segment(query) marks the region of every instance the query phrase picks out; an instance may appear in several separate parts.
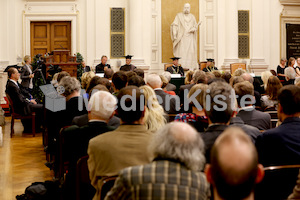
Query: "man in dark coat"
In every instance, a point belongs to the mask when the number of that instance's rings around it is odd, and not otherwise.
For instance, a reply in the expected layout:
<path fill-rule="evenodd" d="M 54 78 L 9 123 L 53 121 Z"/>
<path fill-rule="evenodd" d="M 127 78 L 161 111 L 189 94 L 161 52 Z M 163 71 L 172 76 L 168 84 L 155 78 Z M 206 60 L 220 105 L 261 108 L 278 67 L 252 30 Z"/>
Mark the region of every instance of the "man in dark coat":
<path fill-rule="evenodd" d="M 207 67 L 202 70 L 205 72 L 211 72 L 215 70 L 218 70 L 216 66 L 215 68 L 214 61 L 214 59 L 208 58 L 207 61 Z"/>
<path fill-rule="evenodd" d="M 110 65 L 106 63 L 107 61 L 107 56 L 103 55 L 101 58 L 101 63 L 96 66 L 95 71 L 97 73 L 104 73 L 105 69 L 110 68 L 112 67 Z"/>
<path fill-rule="evenodd" d="M 174 58 L 169 58 L 173 60 L 173 65 L 167 68 L 167 72 L 168 71 L 172 74 L 181 74 L 179 75 L 184 76 L 184 71 L 182 67 L 180 66 L 179 66 L 178 62 L 180 58 L 178 57 L 172 57 Z"/>
<path fill-rule="evenodd" d="M 120 71 L 132 71 L 137 68 L 135 66 L 131 64 L 131 60 L 133 56 L 132 55 L 128 55 L 123 57 L 127 58 L 126 59 L 126 64 L 120 67 Z"/>

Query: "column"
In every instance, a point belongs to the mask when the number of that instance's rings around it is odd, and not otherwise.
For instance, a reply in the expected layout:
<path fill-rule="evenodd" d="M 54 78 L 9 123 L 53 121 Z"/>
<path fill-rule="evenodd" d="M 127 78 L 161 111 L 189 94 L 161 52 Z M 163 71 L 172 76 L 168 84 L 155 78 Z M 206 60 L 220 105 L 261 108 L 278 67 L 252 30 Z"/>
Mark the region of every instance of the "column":
<path fill-rule="evenodd" d="M 226 11 L 226 27 L 225 31 L 226 37 L 226 45 L 225 50 L 226 48 L 224 63 L 225 66 L 231 65 L 229 64 L 232 63 L 238 62 L 238 7 L 237 0 L 226 0 L 225 13 Z M 218 30 L 221 31 L 223 30 Z"/>
<path fill-rule="evenodd" d="M 250 65 L 253 71 L 257 72 L 261 71 L 265 71 L 267 68 L 267 66 L 265 62 L 265 48 L 263 47 L 269 48 L 269 45 L 265 46 L 264 36 L 266 32 L 264 24 L 265 20 L 265 15 L 269 14 L 268 12 L 268 8 L 265 8 L 261 0 L 252 0 L 251 11 L 252 11 L 251 15 L 251 19 L 250 46 L 251 49 L 250 54 L 251 59 L 250 60 Z"/>
<path fill-rule="evenodd" d="M 143 56 L 143 1 L 141 0 L 129 0 L 129 11 L 128 9 L 129 16 L 129 20 L 128 24 L 129 28 L 129 42 L 128 40 L 129 46 L 129 52 L 126 52 L 129 54 L 134 56 L 132 60 L 132 64 L 137 66 L 141 65 L 145 65 L 145 62 Z"/>

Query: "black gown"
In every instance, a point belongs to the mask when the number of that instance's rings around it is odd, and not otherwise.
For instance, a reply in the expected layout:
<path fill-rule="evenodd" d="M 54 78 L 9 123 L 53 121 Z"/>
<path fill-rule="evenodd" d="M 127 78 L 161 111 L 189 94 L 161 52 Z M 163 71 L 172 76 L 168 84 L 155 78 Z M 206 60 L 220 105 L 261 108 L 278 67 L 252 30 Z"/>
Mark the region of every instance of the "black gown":
<path fill-rule="evenodd" d="M 135 66 L 131 64 L 129 65 L 126 64 L 120 67 L 120 71 L 132 71 L 137 68 Z"/>
<path fill-rule="evenodd" d="M 177 67 L 174 65 L 172 66 L 167 68 L 167 71 L 171 73 L 172 74 L 181 74 L 179 75 L 184 76 L 184 71 L 182 67 L 180 66 L 177 66 Z M 179 70 L 178 68 L 179 67 Z"/>

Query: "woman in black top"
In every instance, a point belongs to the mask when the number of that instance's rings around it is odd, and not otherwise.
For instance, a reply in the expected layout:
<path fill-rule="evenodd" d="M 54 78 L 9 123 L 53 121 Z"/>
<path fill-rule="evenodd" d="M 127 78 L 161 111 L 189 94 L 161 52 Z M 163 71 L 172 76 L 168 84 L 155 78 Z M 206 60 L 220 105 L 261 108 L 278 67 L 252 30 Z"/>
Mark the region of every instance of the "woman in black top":
<path fill-rule="evenodd" d="M 280 63 L 277 67 L 277 75 L 280 80 L 285 80 L 284 69 L 285 71 L 286 65 L 287 60 L 285 58 L 281 58 Z"/>

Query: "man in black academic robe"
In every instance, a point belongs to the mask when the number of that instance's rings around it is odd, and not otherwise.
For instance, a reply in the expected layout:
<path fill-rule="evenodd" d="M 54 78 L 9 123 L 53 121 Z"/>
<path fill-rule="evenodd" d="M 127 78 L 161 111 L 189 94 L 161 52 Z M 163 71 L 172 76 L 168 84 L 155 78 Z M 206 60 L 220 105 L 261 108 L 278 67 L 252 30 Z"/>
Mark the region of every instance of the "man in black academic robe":
<path fill-rule="evenodd" d="M 167 72 L 168 71 L 172 74 L 181 74 L 179 75 L 184 76 L 184 71 L 182 67 L 178 65 L 178 62 L 180 58 L 178 57 L 172 57 L 174 58 L 169 58 L 173 60 L 173 65 L 167 68 Z"/>
<path fill-rule="evenodd" d="M 126 64 L 120 67 L 120 70 L 123 71 L 132 71 L 137 68 L 135 66 L 131 64 L 131 58 L 134 56 L 130 55 L 126 55 L 128 56 L 125 56 L 126 60 Z"/>

